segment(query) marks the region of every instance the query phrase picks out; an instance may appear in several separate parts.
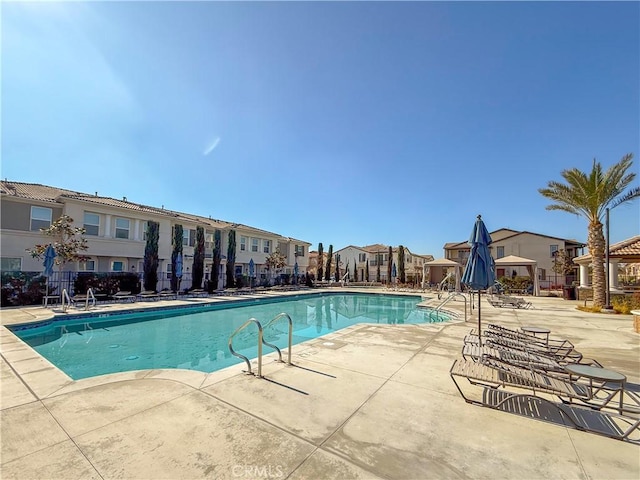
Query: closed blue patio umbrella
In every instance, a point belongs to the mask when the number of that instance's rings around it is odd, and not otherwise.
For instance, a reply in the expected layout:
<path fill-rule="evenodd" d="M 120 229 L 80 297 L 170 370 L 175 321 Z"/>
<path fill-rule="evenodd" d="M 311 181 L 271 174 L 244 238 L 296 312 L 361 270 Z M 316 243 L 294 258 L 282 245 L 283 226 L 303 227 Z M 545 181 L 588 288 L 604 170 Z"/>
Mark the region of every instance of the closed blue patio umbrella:
<path fill-rule="evenodd" d="M 494 284 L 495 280 L 494 263 L 489 250 L 489 246 L 492 240 L 479 214 L 468 242 L 471 246 L 470 253 L 461 281 L 471 289 L 478 291 L 478 334 L 481 342 L 481 322 L 480 291 L 485 290 Z"/>
<path fill-rule="evenodd" d="M 294 283 L 296 284 L 298 283 L 299 267 L 297 261 L 296 261 L 294 265 Z"/>
<path fill-rule="evenodd" d="M 392 277 L 394 280 L 395 281 L 396 276 L 397 278 L 397 272 L 396 265 L 397 264 L 393 263 L 392 268 Z"/>
<path fill-rule="evenodd" d="M 250 259 L 249 266 L 249 270 L 250 286 L 251 289 L 252 285 L 252 280 L 254 276 L 255 272 L 255 264 L 253 260 L 254 259 Z"/>

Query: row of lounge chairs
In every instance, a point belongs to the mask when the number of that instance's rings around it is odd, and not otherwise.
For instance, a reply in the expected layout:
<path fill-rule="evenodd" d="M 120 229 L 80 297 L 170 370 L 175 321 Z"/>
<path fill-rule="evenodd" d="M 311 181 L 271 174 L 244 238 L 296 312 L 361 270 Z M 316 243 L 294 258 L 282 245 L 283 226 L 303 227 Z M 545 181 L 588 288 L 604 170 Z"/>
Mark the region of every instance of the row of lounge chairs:
<path fill-rule="evenodd" d="M 455 360 L 450 370 L 450 375 L 458 390 L 466 402 L 568 426 L 581 430 L 635 443 L 640 445 L 640 396 L 637 389 L 630 389 L 623 375 L 604 368 L 597 360 L 585 358 L 568 339 L 555 338 L 543 339 L 526 333 L 489 323 L 481 338 L 475 330 L 465 337 L 461 357 Z M 467 383 L 459 382 L 466 379 Z"/>
<path fill-rule="evenodd" d="M 496 294 L 498 295 L 491 295 L 487 297 L 487 301 L 493 306 L 499 308 L 510 308 L 525 309 L 532 308 L 532 303 L 527 301 L 523 298 L 519 297 L 507 296 L 509 295 Z"/>

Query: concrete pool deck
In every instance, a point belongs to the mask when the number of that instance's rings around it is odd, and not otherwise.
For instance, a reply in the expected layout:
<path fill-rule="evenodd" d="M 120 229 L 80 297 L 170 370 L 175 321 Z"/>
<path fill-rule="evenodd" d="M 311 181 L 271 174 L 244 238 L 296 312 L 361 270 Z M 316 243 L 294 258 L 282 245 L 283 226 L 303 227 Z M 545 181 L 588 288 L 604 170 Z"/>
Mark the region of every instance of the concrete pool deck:
<path fill-rule="evenodd" d="M 3 326 L 51 317 L 51 310 L 34 307 L 1 310 L 1 479 L 101 479 L 114 478 L 137 479 L 330 479 L 369 478 L 373 479 L 502 478 L 640 479 L 640 446 L 463 402 L 448 373 L 460 352 L 464 335 L 476 324 L 476 318 L 426 325 L 359 324 L 293 347 L 293 367 L 277 363 L 273 354 L 265 356 L 262 379 L 242 373 L 243 364 L 209 374 L 184 370 L 151 370 L 122 373 L 73 381 L 16 338 Z M 549 328 L 554 336 L 569 338 L 580 352 L 627 376 L 629 389 L 640 389 L 640 335 L 633 331 L 633 316 L 582 313 L 574 308 L 580 302 L 544 297 L 527 298 L 535 307 L 525 310 L 493 308 L 483 300 L 482 320 L 516 328 L 530 324 Z M 174 301 L 100 306 L 108 311 L 181 303 Z M 450 310 L 463 312 L 463 302 L 456 302 Z"/>

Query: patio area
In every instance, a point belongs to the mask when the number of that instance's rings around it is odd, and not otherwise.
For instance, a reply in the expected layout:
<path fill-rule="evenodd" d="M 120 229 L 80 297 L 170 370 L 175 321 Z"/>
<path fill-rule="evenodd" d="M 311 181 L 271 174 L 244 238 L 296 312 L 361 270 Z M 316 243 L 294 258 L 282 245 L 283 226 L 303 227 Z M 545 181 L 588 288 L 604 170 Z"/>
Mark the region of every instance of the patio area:
<path fill-rule="evenodd" d="M 96 479 L 116 478 L 133 479 L 259 479 L 353 479 L 521 478 L 640 479 L 640 446 L 463 402 L 448 373 L 452 363 L 460 355 L 463 337 L 476 325 L 475 316 L 464 322 L 463 302 L 455 302 L 450 309 L 460 313 L 459 320 L 431 325 L 394 325 L 360 324 L 293 347 L 293 366 L 276 363 L 274 355 L 265 355 L 264 380 L 242 373 L 243 364 L 209 374 L 185 370 L 152 370 L 113 374 L 73 382 L 5 329 L 0 327 L 2 388 L 1 395 L 1 478 Z M 550 297 L 529 297 L 532 309 L 504 309 L 491 307 L 483 298 L 482 320 L 513 328 L 532 325 L 550 329 L 553 336 L 570 339 L 583 354 L 628 377 L 628 388 L 640 392 L 640 335 L 634 332 L 632 315 L 588 314 L 574 309 L 580 302 Z M 31 321 L 51 314 L 42 307 L 4 309 L 1 313 L 2 324 Z M 110 310 L 144 306 L 140 303 L 104 306 Z M 189 302 L 214 301 L 200 297 Z"/>

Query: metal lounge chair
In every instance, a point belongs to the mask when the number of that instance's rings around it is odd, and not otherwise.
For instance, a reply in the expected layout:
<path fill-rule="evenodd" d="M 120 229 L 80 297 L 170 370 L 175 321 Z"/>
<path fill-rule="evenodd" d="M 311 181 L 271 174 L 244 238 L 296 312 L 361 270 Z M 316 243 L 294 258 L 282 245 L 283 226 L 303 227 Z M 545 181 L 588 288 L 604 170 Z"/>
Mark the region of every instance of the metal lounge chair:
<path fill-rule="evenodd" d="M 155 291 L 141 291 L 137 296 L 138 299 L 143 300 L 149 300 L 154 301 L 158 300 L 159 296 Z"/>
<path fill-rule="evenodd" d="M 521 384 L 521 379 L 481 363 L 456 359 L 450 370 L 450 376 L 464 400 L 469 403 L 576 428 L 580 430 L 634 443 L 640 443 L 640 420 L 637 416 L 611 412 L 604 409 L 594 409 L 591 405 L 585 406 L 555 402 L 544 396 L 539 396 L 540 391 L 533 390 L 533 394 L 527 391 L 508 391 L 504 387 L 508 386 L 522 390 L 529 390 L 530 386 Z M 465 394 L 455 377 L 466 378 L 470 385 L 481 388 L 482 395 L 475 399 Z M 575 393 L 585 398 L 590 396 L 579 387 Z"/>
<path fill-rule="evenodd" d="M 571 404 L 577 402 L 594 409 L 613 409 L 621 413 L 630 413 L 636 415 L 640 414 L 640 398 L 625 388 L 625 377 L 618 374 L 620 381 L 615 384 L 607 382 L 595 382 L 591 379 L 583 381 L 576 380 L 568 373 L 546 372 L 529 367 L 524 367 L 510 363 L 496 357 L 484 356 L 481 364 L 498 371 L 501 376 L 505 376 L 511 385 L 521 385 L 526 386 L 536 394 L 536 392 L 557 396 L 562 402 Z M 611 373 L 616 373 L 600 368 L 595 370 Z M 618 401 L 614 402 L 617 397 Z"/>
<path fill-rule="evenodd" d="M 133 302 L 137 299 L 136 295 L 132 295 L 130 291 L 118 291 L 112 296 L 112 300 L 117 301 L 129 302 Z"/>

